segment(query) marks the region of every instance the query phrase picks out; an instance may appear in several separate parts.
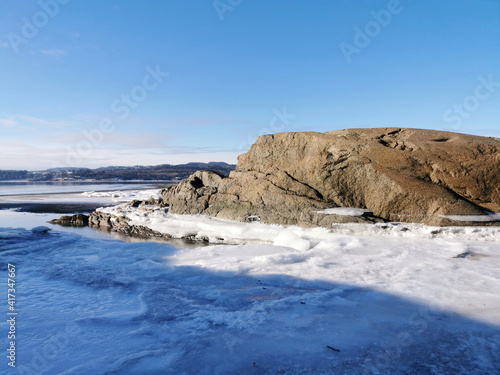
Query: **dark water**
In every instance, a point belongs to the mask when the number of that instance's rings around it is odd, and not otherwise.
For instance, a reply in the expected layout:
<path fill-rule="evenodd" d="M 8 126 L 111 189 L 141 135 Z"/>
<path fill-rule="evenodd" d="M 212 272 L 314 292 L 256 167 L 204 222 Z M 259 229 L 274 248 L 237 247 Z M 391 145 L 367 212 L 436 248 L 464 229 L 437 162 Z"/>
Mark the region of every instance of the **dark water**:
<path fill-rule="evenodd" d="M 87 214 L 93 212 L 98 208 L 112 205 L 114 204 L 92 203 L 67 203 L 63 204 L 47 203 L 28 203 L 18 202 L 16 203 L 0 203 L 0 210 L 14 209 L 18 212 L 43 213 L 72 214 Z"/>

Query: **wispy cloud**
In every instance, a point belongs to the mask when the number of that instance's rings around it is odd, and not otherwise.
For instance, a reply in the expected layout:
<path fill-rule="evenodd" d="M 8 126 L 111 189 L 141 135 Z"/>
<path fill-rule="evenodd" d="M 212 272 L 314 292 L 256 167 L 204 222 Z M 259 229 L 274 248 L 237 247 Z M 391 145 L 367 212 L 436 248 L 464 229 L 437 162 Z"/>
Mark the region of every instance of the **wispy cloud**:
<path fill-rule="evenodd" d="M 68 148 L 60 145 L 40 144 L 36 141 L 23 142 L 6 140 L 0 152 L 0 169 L 19 169 L 38 170 L 55 167 L 89 167 L 93 168 L 114 165 L 143 165 L 176 164 L 195 162 L 224 161 L 230 163 L 236 163 L 237 153 L 197 148 L 184 147 L 151 149 L 122 147 L 101 149 L 96 148 L 78 164 L 68 166 Z"/>
<path fill-rule="evenodd" d="M 70 123 L 66 121 L 52 121 L 40 118 L 30 116 L 20 115 L 19 118 L 22 119 L 25 124 L 30 125 L 36 125 L 45 127 L 56 128 L 63 128 L 69 125 L 70 125 Z"/>
<path fill-rule="evenodd" d="M 0 126 L 7 127 L 13 127 L 17 125 L 18 123 L 15 116 L 11 116 L 9 117 L 4 119 L 0 118 Z"/>
<path fill-rule="evenodd" d="M 10 46 L 9 43 L 8 43 L 4 41 L 0 41 L 0 47 L 6 48 Z"/>
<path fill-rule="evenodd" d="M 117 133 L 112 135 L 108 141 L 109 143 L 124 146 L 130 146 L 144 148 L 154 148 L 161 147 L 165 144 L 163 140 L 154 135 L 132 133 L 120 134 Z"/>
<path fill-rule="evenodd" d="M 101 132 L 95 133 L 96 129 L 83 129 L 80 131 L 76 132 L 70 129 L 51 133 L 52 139 L 55 142 L 62 144 L 76 147 L 79 142 L 94 138 L 98 140 L 96 148 L 117 147 L 124 147 L 151 149 L 165 146 L 165 142 L 158 136 L 139 133 L 115 133 L 107 135 Z"/>
<path fill-rule="evenodd" d="M 53 48 L 54 49 L 41 50 L 40 52 L 46 56 L 58 58 L 63 56 L 67 54 L 66 53 L 64 50 Z"/>
<path fill-rule="evenodd" d="M 179 164 L 193 162 L 224 161 L 230 163 L 236 163 L 237 153 L 224 152 L 213 150 L 210 151 L 186 147 L 185 150 L 165 148 L 153 150 L 149 149 L 137 149 L 121 148 L 117 149 L 97 150 L 88 158 L 85 159 L 81 166 L 96 167 L 115 165 L 147 165 L 170 164 Z"/>
<path fill-rule="evenodd" d="M 2 139 L 2 145 L 0 163 L 0 169 L 18 169 L 39 170 L 54 167 L 64 166 L 64 161 L 65 149 L 61 147 L 40 146 L 38 141 L 30 141 L 26 142 L 16 140 Z"/>

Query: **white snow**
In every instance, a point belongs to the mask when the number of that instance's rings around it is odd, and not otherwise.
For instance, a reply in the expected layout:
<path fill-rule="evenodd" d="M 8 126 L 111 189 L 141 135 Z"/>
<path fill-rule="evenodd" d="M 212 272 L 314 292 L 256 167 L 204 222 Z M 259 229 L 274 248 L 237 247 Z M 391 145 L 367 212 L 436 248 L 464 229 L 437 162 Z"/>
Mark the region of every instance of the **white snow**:
<path fill-rule="evenodd" d="M 32 233 L 44 234 L 49 232 L 51 229 L 45 226 L 38 226 L 31 229 Z"/>
<path fill-rule="evenodd" d="M 89 191 L 81 193 L 74 192 L 72 193 L 53 193 L 49 194 L 43 193 L 22 194 L 16 195 L 0 195 L 0 203 L 50 203 L 63 204 L 67 203 L 94 204 L 114 204 L 129 202 L 133 200 L 148 200 L 150 197 L 159 198 L 159 189 L 136 189 L 101 191 Z"/>
<path fill-rule="evenodd" d="M 102 198 L 110 198 L 114 202 L 118 203 L 127 202 L 134 200 L 146 200 L 152 197 L 155 198 L 160 198 L 160 195 L 158 193 L 159 189 L 151 189 L 147 190 L 128 190 L 106 191 L 94 191 L 84 192 L 80 194 L 84 197 L 95 198 L 95 197 Z"/>
<path fill-rule="evenodd" d="M 221 243 L 193 249 L 178 249 L 162 244 L 95 240 L 53 230 L 43 236 L 18 229 L 0 229 L 0 261 L 18 264 L 23 314 L 18 327 L 23 333 L 23 346 L 19 346 L 20 371 L 42 373 L 278 374 L 498 374 L 500 345 L 500 227 L 431 227 L 414 224 L 341 224 L 328 228 L 304 228 L 232 221 L 193 215 L 172 215 L 154 206 L 133 208 L 122 205 L 99 210 L 130 219 L 132 223 L 177 237 L 189 236 Z M 57 356 L 49 351 L 56 344 Z"/>
<path fill-rule="evenodd" d="M 310 249 L 310 242 L 306 239 L 302 238 L 295 234 L 291 231 L 283 230 L 278 235 L 274 241 L 274 246 L 284 246 L 299 250 L 305 251 Z"/>
<path fill-rule="evenodd" d="M 322 280 L 332 282 L 347 282 L 353 285 L 372 287 L 428 303 L 440 304 L 452 284 L 459 289 L 468 289 L 472 283 L 480 281 L 490 288 L 490 298 L 497 299 L 494 295 L 500 276 L 497 271 L 500 247 L 500 227 L 432 227 L 416 224 L 340 224 L 332 228 L 305 228 L 264 224 L 259 222 L 245 223 L 197 215 L 174 215 L 157 208 L 154 212 L 122 205 L 98 210 L 131 219 L 131 224 L 144 226 L 176 238 L 189 236 L 196 239 L 207 239 L 213 243 L 247 244 L 239 247 L 216 246 L 178 252 L 169 262 L 178 265 L 193 265 L 207 267 L 211 269 L 254 274 L 284 274 L 309 280 Z M 500 323 L 500 312 L 477 307 L 477 311 L 471 312 L 470 306 L 458 298 L 447 302 L 447 306 L 464 313 L 473 313 L 476 317 Z M 469 251 L 466 262 L 453 257 Z M 273 245 L 260 247 L 256 244 Z"/>
<path fill-rule="evenodd" d="M 365 213 L 372 212 L 371 210 L 365 209 L 356 208 L 344 207 L 336 207 L 334 208 L 330 208 L 319 211 L 315 211 L 316 213 L 320 213 L 328 215 L 333 215 L 346 216 L 357 217 L 361 216 Z"/>
<path fill-rule="evenodd" d="M 331 239 L 340 234 L 351 236 L 373 236 L 415 238 L 438 238 L 496 241 L 500 241 L 500 227 L 433 227 L 420 224 L 398 223 L 366 224 L 347 223 L 334 225 L 331 229 L 323 228 L 304 228 L 293 226 L 270 225 L 259 222 L 246 223 L 200 215 L 184 215 L 170 214 L 165 209 L 152 206 L 134 208 L 122 203 L 122 205 L 96 209 L 97 211 L 128 218 L 131 224 L 144 226 L 158 232 L 166 234 L 175 238 L 190 237 L 194 239 L 205 240 L 215 243 L 227 243 L 231 244 L 248 243 L 260 243 L 273 244 L 283 232 L 287 232 L 289 237 L 285 246 L 289 246 L 296 237 L 290 238 L 292 233 L 300 239 L 304 239 L 316 244 Z M 279 241 L 286 241 L 284 235 Z M 306 246 L 302 243 L 301 247 Z"/>
<path fill-rule="evenodd" d="M 500 221 L 500 213 L 490 213 L 492 214 L 484 215 L 440 215 L 441 217 L 460 222 L 491 222 Z"/>

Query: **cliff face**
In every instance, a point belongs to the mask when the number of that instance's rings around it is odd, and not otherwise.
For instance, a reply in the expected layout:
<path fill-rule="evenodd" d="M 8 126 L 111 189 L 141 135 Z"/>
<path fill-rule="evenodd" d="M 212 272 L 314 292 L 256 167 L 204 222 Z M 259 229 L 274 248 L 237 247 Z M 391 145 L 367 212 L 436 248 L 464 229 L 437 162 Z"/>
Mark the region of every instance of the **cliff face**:
<path fill-rule="evenodd" d="M 500 212 L 500 139 L 418 129 L 383 128 L 379 129 L 353 129 L 319 133 L 285 133 L 261 136 L 246 154 L 240 155 L 236 169 L 226 179 L 212 172 L 199 171 L 178 185 L 163 192 L 164 203 L 170 205 L 170 213 L 199 214 L 244 221 L 249 221 L 259 218 L 262 222 L 306 226 L 328 226 L 336 222 L 398 221 L 422 223 L 433 225 L 471 225 L 466 222 L 453 222 L 439 215 L 484 215 L 486 211 Z M 352 207 L 370 210 L 374 213 L 355 217 L 325 214 L 316 212 L 330 207 Z"/>

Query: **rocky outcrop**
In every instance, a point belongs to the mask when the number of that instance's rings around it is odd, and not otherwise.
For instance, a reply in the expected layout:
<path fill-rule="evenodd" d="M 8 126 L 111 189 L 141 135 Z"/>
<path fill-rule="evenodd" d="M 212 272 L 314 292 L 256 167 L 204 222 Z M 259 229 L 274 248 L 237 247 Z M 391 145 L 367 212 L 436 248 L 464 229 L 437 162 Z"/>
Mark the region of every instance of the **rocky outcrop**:
<path fill-rule="evenodd" d="M 297 185 L 295 190 L 285 190 L 286 188 L 270 183 L 266 180 L 260 181 L 252 174 L 244 179 L 225 178 L 211 171 L 199 171 L 175 186 L 165 189 L 161 192 L 164 204 L 169 206 L 169 212 L 181 214 L 202 214 L 222 218 L 248 222 L 257 221 L 277 224 L 311 226 L 329 226 L 333 223 L 350 222 L 369 223 L 385 221 L 381 218 L 374 217 L 370 212 L 358 217 L 350 217 L 338 215 L 326 215 L 315 212 L 332 206 L 312 195 L 308 196 L 307 188 Z"/>
<path fill-rule="evenodd" d="M 58 219 L 54 219 L 50 221 L 49 222 L 49 223 L 56 224 L 63 226 L 75 226 L 77 227 L 88 226 L 89 222 L 89 217 L 88 215 L 80 214 L 74 214 L 76 215 L 68 216 L 62 216 Z"/>
<path fill-rule="evenodd" d="M 179 184 L 162 190 L 160 194 L 163 198 L 163 204 L 169 206 L 172 213 L 191 214 L 198 214 L 206 211 L 209 207 L 210 203 L 210 199 L 216 195 L 223 180 L 224 176 L 212 171 L 197 171 Z"/>
<path fill-rule="evenodd" d="M 200 214 L 243 221 L 259 220 L 263 222 L 290 225 L 330 227 L 332 223 L 394 221 L 423 223 L 431 225 L 468 225 L 472 223 L 452 221 L 442 216 L 453 215 L 485 215 L 487 211 L 500 212 L 500 140 L 496 138 L 482 137 L 446 132 L 416 129 L 384 128 L 380 129 L 351 129 L 320 133 L 285 133 L 261 136 L 246 154 L 240 155 L 237 167 L 227 178 L 209 171 L 198 171 L 176 186 L 162 191 L 163 205 L 170 205 L 170 212 L 182 214 Z M 359 216 L 328 215 L 317 211 L 332 207 L 354 207 L 372 211 Z"/>
<path fill-rule="evenodd" d="M 105 212 L 95 211 L 89 215 L 89 226 L 95 228 L 99 228 L 134 236 L 141 237 L 163 237 L 170 238 L 170 236 L 150 229 L 144 226 L 138 225 L 131 225 L 128 218 L 123 216 L 113 215 Z M 135 203 L 141 201 L 134 201 L 128 204 L 133 207 Z"/>

